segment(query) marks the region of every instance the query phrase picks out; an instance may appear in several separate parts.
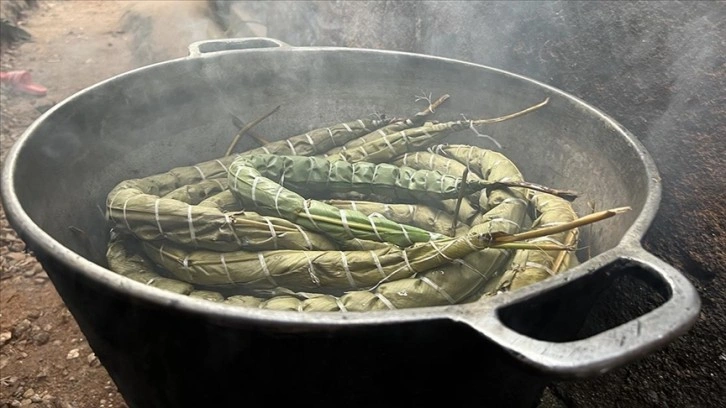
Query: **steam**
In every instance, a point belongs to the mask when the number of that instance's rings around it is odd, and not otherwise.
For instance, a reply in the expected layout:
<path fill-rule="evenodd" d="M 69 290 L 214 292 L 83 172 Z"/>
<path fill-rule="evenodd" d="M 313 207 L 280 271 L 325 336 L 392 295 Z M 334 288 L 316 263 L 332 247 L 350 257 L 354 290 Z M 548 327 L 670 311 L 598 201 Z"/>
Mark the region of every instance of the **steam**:
<path fill-rule="evenodd" d="M 723 48 L 724 9 L 704 3 L 660 3 L 487 1 L 483 2 L 439 1 L 212 1 L 148 1 L 132 3 L 121 24 L 133 35 L 134 54 L 139 65 L 185 56 L 188 44 L 200 40 L 229 37 L 269 36 L 296 46 L 343 46 L 415 52 L 469 61 L 507 70 L 543 81 L 580 97 L 620 120 L 642 140 L 661 134 L 674 125 L 674 113 L 694 108 L 700 96 L 692 93 L 711 78 L 711 74 L 724 66 L 718 50 Z M 659 144 L 651 146 L 658 153 Z"/>
<path fill-rule="evenodd" d="M 698 116 L 700 120 L 708 121 L 715 119 L 704 115 L 709 115 L 709 104 L 714 103 L 726 104 L 723 99 L 721 87 L 704 87 L 704 84 L 713 82 L 719 70 L 722 74 L 726 69 L 726 59 L 723 54 L 726 38 L 723 37 L 723 31 L 719 31 L 719 26 L 724 27 L 723 16 L 719 16 L 718 10 L 690 20 L 684 26 L 682 31 L 668 32 L 666 44 L 667 53 L 673 56 L 673 61 L 663 74 L 669 83 L 670 92 L 667 106 L 660 116 L 651 122 L 648 129 L 648 135 L 660 135 L 678 126 L 678 113 L 689 112 Z M 677 160 L 678 155 L 674 154 L 673 160 Z"/>
<path fill-rule="evenodd" d="M 136 64 L 141 65 L 147 65 L 153 63 L 186 56 L 188 45 L 194 42 L 211 39 L 224 38 L 225 34 L 221 27 L 213 20 L 213 15 L 207 1 L 143 1 L 132 3 L 120 21 L 121 29 L 131 35 L 131 44 Z"/>

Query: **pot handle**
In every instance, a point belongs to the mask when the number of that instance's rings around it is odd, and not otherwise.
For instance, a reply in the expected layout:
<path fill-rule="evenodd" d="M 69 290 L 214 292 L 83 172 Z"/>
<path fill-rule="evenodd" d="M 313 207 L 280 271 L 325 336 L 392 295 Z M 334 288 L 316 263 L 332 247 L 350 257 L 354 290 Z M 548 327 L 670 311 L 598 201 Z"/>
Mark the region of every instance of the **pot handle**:
<path fill-rule="evenodd" d="M 288 48 L 291 46 L 277 39 L 263 37 L 248 37 L 242 38 L 219 39 L 199 41 L 193 43 L 188 46 L 190 57 L 198 57 L 204 54 L 225 51 L 253 49 L 270 48 Z"/>
<path fill-rule="evenodd" d="M 461 317 L 524 363 L 550 375 L 562 377 L 588 377 L 601 374 L 645 355 L 660 348 L 687 331 L 695 323 L 700 311 L 700 299 L 695 289 L 682 273 L 652 254 L 638 247 L 620 252 L 591 272 L 579 277 L 594 277 L 591 283 L 599 277 L 611 278 L 633 266 L 643 270 L 649 278 L 654 278 L 665 290 L 669 297 L 663 304 L 647 313 L 618 326 L 584 339 L 564 342 L 555 342 L 536 339 L 516 331 L 506 325 L 502 319 L 502 311 L 513 303 L 492 308 L 486 313 L 479 314 L 480 318 L 475 317 L 476 313 Z M 528 293 L 518 298 L 520 302 L 531 301 L 547 294 L 541 291 Z M 561 275 L 563 284 L 553 290 L 572 284 L 576 286 L 579 279 L 569 279 Z"/>

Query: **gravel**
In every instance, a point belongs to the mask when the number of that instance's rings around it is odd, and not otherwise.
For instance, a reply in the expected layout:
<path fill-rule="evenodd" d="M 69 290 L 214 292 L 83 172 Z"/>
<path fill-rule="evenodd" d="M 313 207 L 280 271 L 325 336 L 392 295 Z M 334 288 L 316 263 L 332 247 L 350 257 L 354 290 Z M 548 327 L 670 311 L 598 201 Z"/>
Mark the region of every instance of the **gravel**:
<path fill-rule="evenodd" d="M 75 348 L 77 349 L 71 349 L 68 353 L 66 357 L 67 360 L 75 359 L 79 357 L 80 353 L 79 354 L 79 349 Z"/>

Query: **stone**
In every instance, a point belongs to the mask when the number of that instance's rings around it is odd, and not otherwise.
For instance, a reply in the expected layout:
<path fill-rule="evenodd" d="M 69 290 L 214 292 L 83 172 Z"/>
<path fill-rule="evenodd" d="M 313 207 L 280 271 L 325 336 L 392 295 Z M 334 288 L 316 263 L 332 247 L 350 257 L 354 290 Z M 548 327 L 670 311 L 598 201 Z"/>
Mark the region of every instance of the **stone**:
<path fill-rule="evenodd" d="M 33 324 L 27 319 L 25 319 L 20 322 L 14 327 L 13 332 L 14 337 L 18 338 L 19 339 L 23 337 L 31 328 Z"/>
<path fill-rule="evenodd" d="M 86 359 L 90 367 L 95 367 L 100 366 L 100 362 L 96 356 L 93 352 L 89 354 Z"/>
<path fill-rule="evenodd" d="M 12 333 L 8 331 L 0 333 L 0 347 L 4 346 L 7 343 L 12 339 Z"/>
<path fill-rule="evenodd" d="M 49 367 L 44 365 L 40 367 L 37 374 L 36 373 L 36 378 L 40 379 L 47 378 L 49 375 Z"/>
<path fill-rule="evenodd" d="M 33 335 L 33 341 L 34 341 L 36 345 L 42 345 L 47 344 L 50 338 L 50 334 L 46 331 L 43 331 L 41 330 Z"/>
<path fill-rule="evenodd" d="M 43 266 L 39 263 L 36 263 L 33 268 L 34 274 L 39 274 L 43 272 L 44 272 Z"/>
<path fill-rule="evenodd" d="M 33 320 L 34 320 L 40 317 L 41 315 L 41 314 L 40 310 L 32 310 L 28 312 L 27 317 L 28 319 Z"/>

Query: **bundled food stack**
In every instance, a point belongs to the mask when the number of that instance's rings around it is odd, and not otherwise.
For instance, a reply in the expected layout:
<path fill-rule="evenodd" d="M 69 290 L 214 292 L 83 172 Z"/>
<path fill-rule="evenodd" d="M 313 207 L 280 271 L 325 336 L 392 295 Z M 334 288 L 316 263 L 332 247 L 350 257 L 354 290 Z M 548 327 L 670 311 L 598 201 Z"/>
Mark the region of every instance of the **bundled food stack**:
<path fill-rule="evenodd" d="M 620 213 L 622 208 L 578 218 L 570 203 L 576 194 L 527 182 L 514 163 L 498 152 L 471 145 L 438 144 L 449 134 L 520 117 L 547 105 L 548 100 L 507 116 L 490 119 L 438 122 L 426 120 L 449 95 L 443 96 L 409 119 L 360 119 L 319 129 L 272 143 L 258 137 L 259 148 L 155 175 L 121 182 L 107 195 L 107 215 L 113 227 L 106 258 L 110 269 L 131 279 L 180 294 L 233 305 L 282 310 L 311 311 L 365 311 L 456 304 L 522 287 L 556 274 L 576 264 L 577 227 Z"/>

